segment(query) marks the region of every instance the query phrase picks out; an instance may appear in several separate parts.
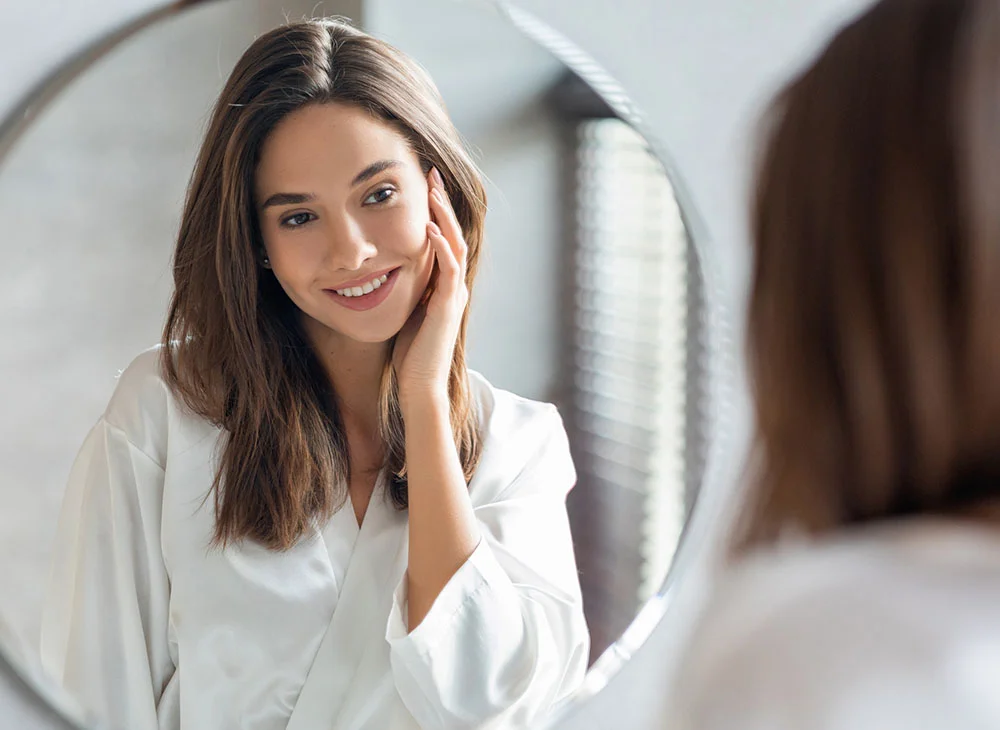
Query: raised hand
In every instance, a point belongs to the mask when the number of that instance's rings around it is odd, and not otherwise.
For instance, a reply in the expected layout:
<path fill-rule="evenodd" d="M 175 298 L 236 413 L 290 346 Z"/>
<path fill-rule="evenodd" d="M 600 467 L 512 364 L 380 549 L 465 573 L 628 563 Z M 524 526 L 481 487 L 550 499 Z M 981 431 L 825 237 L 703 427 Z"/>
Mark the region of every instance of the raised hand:
<path fill-rule="evenodd" d="M 467 247 L 462 230 L 447 195 L 440 174 L 433 167 L 428 175 L 429 207 L 432 219 L 427 226 L 428 241 L 433 250 L 436 263 L 436 277 L 429 296 L 422 300 L 398 336 L 393 353 L 393 361 L 399 385 L 400 400 L 403 405 L 416 399 L 447 400 L 448 377 L 461 321 L 469 296 L 466 284 Z"/>

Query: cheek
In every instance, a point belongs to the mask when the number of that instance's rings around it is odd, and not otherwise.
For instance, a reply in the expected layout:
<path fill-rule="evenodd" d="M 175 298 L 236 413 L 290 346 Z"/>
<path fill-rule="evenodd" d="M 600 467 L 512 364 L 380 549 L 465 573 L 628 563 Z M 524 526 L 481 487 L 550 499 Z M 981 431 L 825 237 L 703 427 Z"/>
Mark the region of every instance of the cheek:
<path fill-rule="evenodd" d="M 426 229 L 430 216 L 426 206 L 422 209 L 416 205 L 408 204 L 397 206 L 386 214 L 380 224 L 382 228 L 380 238 L 390 246 L 394 253 L 410 258 L 420 257 L 429 248 Z"/>
<path fill-rule="evenodd" d="M 316 271 L 322 256 L 322 241 L 315 236 L 310 236 L 308 232 L 297 232 L 291 241 L 287 236 L 277 235 L 264 235 L 265 248 L 275 275 L 283 283 L 294 284 L 303 279 L 307 279 Z"/>

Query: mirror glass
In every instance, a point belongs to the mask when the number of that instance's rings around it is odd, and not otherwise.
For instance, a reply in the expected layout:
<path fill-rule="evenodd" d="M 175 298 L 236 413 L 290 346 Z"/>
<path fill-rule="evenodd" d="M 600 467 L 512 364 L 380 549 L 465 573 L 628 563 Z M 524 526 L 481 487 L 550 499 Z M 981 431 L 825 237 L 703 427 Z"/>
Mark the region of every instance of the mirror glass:
<path fill-rule="evenodd" d="M 702 276 L 665 168 L 646 140 L 576 73 L 520 31 L 490 2 L 367 0 L 314 3 L 207 2 L 166 17 L 122 43 L 82 73 L 50 105 L 0 162 L 0 216 L 6 257 L 0 271 L 0 365 L 7 376 L 0 381 L 0 496 L 6 508 L 0 512 L 0 611 L 20 654 L 36 652 L 56 539 L 75 525 L 58 519 L 71 467 L 85 437 L 104 411 L 119 373 L 136 355 L 159 341 L 172 285 L 171 260 L 186 188 L 213 103 L 238 57 L 256 36 L 288 18 L 338 15 L 409 54 L 430 73 L 485 180 L 488 203 L 484 251 L 475 288 L 468 337 L 468 364 L 498 388 L 559 407 L 578 476 L 566 504 L 590 641 L 590 664 L 612 645 L 664 582 L 701 481 L 705 436 Z"/>

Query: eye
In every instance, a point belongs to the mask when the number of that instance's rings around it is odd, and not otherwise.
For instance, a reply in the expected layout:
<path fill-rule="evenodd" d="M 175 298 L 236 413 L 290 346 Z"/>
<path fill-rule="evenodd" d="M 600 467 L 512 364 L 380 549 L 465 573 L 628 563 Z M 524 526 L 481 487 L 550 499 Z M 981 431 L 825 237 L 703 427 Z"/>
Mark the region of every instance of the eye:
<path fill-rule="evenodd" d="M 384 187 L 375 191 L 364 199 L 363 205 L 377 205 L 385 202 L 395 195 L 395 190 L 391 187 Z"/>
<path fill-rule="evenodd" d="M 281 226 L 290 228 L 300 227 L 314 219 L 314 214 L 303 212 L 301 213 L 296 213 L 281 220 Z"/>

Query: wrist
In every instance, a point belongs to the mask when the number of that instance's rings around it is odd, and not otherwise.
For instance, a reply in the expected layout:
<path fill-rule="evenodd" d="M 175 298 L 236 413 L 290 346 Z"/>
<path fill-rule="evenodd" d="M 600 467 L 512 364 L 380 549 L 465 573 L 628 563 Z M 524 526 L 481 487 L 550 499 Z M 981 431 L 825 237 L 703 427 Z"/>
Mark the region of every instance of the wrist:
<path fill-rule="evenodd" d="M 450 422 L 450 402 L 446 388 L 435 388 L 429 387 L 409 390 L 400 392 L 400 407 L 405 423 L 413 420 L 443 416 L 445 420 Z"/>

